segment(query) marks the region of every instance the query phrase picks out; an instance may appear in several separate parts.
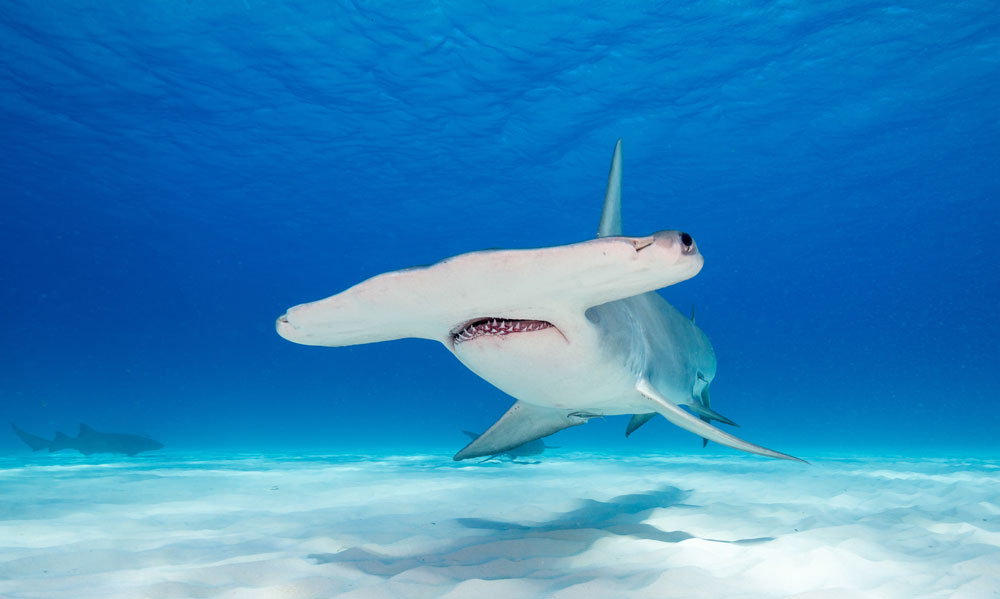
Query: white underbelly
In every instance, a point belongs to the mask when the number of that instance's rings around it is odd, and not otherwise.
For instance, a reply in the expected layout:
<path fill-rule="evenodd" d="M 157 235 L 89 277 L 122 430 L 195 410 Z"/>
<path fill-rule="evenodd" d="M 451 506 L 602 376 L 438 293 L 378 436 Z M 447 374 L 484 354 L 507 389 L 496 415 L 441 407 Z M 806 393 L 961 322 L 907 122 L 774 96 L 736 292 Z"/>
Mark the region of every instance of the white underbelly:
<path fill-rule="evenodd" d="M 622 361 L 613 359 L 580 343 L 570 344 L 560 331 L 554 328 L 523 334 L 481 337 L 461 343 L 454 348 L 455 356 L 472 371 L 504 392 L 524 402 L 555 408 L 575 410 L 607 415 L 633 413 L 642 397 L 635 391 L 636 374 L 631 372 Z"/>

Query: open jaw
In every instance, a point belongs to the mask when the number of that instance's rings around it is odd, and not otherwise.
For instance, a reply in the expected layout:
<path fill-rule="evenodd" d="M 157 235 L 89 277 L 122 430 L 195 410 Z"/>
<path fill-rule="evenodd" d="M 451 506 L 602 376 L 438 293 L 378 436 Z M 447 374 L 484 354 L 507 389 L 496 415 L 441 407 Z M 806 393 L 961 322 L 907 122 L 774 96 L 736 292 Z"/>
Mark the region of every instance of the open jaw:
<path fill-rule="evenodd" d="M 458 345 L 467 341 L 486 336 L 504 336 L 538 331 L 554 327 L 551 323 L 542 320 L 508 319 L 496 317 L 474 319 L 452 330 L 452 337 L 454 345 Z"/>

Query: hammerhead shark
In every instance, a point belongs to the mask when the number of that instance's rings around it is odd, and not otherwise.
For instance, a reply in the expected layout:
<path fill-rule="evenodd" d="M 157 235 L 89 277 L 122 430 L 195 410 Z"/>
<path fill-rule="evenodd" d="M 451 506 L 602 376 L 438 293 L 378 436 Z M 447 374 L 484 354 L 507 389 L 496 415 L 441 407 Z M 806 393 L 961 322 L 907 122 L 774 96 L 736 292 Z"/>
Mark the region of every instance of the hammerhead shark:
<path fill-rule="evenodd" d="M 17 436 L 35 451 L 46 449 L 51 452 L 67 449 L 75 449 L 86 455 L 97 453 L 118 453 L 133 456 L 140 452 L 160 449 L 164 446 L 155 440 L 139 435 L 119 433 L 103 433 L 95 430 L 85 424 L 81 424 L 77 438 L 73 438 L 61 432 L 57 432 L 54 439 L 50 441 L 24 431 L 11 423 L 12 428 Z"/>
<path fill-rule="evenodd" d="M 531 249 L 476 251 L 452 257 L 435 264 L 380 274 L 331 297 L 291 308 L 275 322 L 278 334 L 290 341 L 315 346 L 344 346 L 408 338 L 423 338 L 440 342 L 474 373 L 518 400 L 498 421 L 454 456 L 455 460 L 494 455 L 603 415 L 633 414 L 627 435 L 658 413 L 672 423 L 705 439 L 739 450 L 770 457 L 801 461 L 797 458 L 743 440 L 710 424 L 712 420 L 734 424 L 710 407 L 709 389 L 716 372 L 716 357 L 707 336 L 689 319 L 664 300 L 655 290 L 687 280 L 699 273 L 705 261 L 691 235 L 677 230 L 660 231 L 644 237 L 622 237 L 621 203 L 622 151 L 620 139 L 614 149 L 597 238 L 568 245 Z"/>

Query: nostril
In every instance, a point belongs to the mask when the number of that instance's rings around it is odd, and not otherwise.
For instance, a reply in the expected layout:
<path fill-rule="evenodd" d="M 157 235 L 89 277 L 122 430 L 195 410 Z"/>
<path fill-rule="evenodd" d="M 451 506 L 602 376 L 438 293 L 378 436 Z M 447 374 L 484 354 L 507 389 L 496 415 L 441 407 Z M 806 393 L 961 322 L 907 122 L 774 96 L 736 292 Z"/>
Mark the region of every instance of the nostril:
<path fill-rule="evenodd" d="M 688 248 L 693 245 L 693 240 L 691 236 L 685 232 L 680 233 L 680 238 L 683 245 Z"/>

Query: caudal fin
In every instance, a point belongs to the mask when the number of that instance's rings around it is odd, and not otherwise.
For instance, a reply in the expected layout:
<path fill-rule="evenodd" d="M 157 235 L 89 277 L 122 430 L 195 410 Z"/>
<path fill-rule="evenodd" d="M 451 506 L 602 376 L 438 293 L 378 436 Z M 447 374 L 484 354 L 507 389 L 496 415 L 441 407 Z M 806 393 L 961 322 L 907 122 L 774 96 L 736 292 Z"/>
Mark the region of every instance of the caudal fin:
<path fill-rule="evenodd" d="M 38 451 L 42 449 L 49 448 L 52 443 L 42 438 L 28 433 L 20 429 L 11 422 L 11 426 L 16 435 L 34 451 Z"/>
<path fill-rule="evenodd" d="M 641 379 L 636 386 L 637 391 L 647 398 L 660 414 L 674 424 L 705 439 L 739 450 L 764 456 L 801 462 L 806 462 L 799 458 L 763 447 L 738 438 L 715 427 L 684 410 L 664 396 L 646 379 Z"/>

